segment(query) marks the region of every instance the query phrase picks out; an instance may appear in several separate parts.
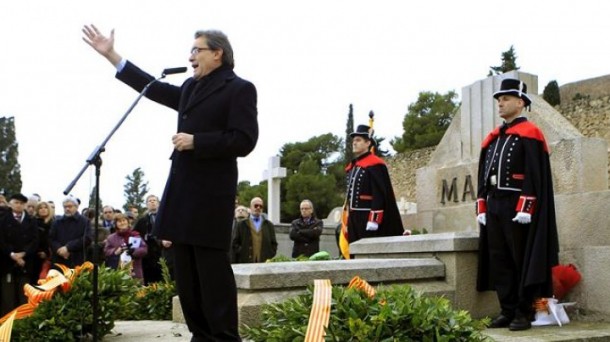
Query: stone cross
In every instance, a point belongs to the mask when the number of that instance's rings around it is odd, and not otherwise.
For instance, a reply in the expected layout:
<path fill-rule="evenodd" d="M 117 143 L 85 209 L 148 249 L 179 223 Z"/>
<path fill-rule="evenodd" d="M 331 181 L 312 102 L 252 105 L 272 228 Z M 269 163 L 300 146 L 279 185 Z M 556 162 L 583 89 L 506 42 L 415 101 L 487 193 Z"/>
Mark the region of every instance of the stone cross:
<path fill-rule="evenodd" d="M 280 167 L 280 157 L 274 156 L 269 158 L 268 169 L 264 171 L 263 176 L 268 182 L 268 193 L 267 204 L 268 212 L 267 211 L 268 219 L 274 223 L 280 223 L 280 188 L 281 178 L 286 178 L 286 168 Z"/>

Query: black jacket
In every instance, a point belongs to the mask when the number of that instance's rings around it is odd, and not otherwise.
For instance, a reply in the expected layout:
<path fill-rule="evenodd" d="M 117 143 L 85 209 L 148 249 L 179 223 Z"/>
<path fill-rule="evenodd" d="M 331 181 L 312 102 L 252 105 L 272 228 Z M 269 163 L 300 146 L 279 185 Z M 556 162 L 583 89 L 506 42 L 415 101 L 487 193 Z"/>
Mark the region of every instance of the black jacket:
<path fill-rule="evenodd" d="M 295 258 L 301 255 L 308 256 L 308 257 L 318 252 L 319 252 L 319 240 L 323 230 L 323 221 L 312 216 L 307 224 L 302 217 L 293 221 L 292 221 L 289 235 L 290 239 L 294 241 L 294 244 L 292 253 L 292 257 Z"/>
<path fill-rule="evenodd" d="M 181 87 L 159 82 L 151 84 L 146 96 L 154 101 L 176 110 L 178 123 L 177 131 L 194 135 L 194 150 L 180 151 L 174 150 L 171 156 L 171 167 L 155 222 L 155 235 L 159 238 L 169 240 L 175 243 L 182 243 L 228 250 L 231 242 L 231 229 L 238 177 L 237 158 L 247 156 L 255 147 L 258 137 L 257 108 L 257 93 L 253 84 L 236 76 L 231 68 L 221 67 L 199 80 L 188 78 Z M 154 78 L 128 61 L 126 65 L 116 77 L 139 92 Z"/>
<path fill-rule="evenodd" d="M 0 222 L 0 276 L 8 273 L 17 271 L 26 273 L 33 276 L 34 267 L 34 262 L 39 241 L 38 230 L 35 220 L 24 212 L 22 222 L 18 222 L 13 216 L 10 210 L 5 212 L 4 216 Z M 11 257 L 11 252 L 26 252 L 25 259 L 25 268 L 19 267 Z"/>
<path fill-rule="evenodd" d="M 49 235 L 50 242 L 52 253 L 52 262 L 62 264 L 72 268 L 85 262 L 85 251 L 92 241 L 92 233 L 90 221 L 78 213 L 73 216 L 62 216 L 53 222 Z M 65 259 L 56 253 L 61 246 L 66 246 L 70 254 L 69 259 Z"/>

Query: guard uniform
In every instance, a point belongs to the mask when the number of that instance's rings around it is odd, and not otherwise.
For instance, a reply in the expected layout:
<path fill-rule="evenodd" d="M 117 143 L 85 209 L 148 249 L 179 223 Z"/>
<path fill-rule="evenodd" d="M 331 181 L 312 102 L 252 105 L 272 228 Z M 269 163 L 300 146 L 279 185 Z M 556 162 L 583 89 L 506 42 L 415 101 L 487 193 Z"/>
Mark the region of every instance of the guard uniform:
<path fill-rule="evenodd" d="M 348 221 L 348 242 L 352 243 L 362 238 L 384 236 L 402 235 L 404 230 L 396 202 L 388 171 L 385 162 L 380 158 L 370 152 L 367 152 L 355 159 L 346 167 L 347 185 L 347 204 L 349 212 Z M 374 231 L 366 231 L 367 222 L 374 222 L 378 224 L 378 229 Z"/>
<path fill-rule="evenodd" d="M 486 213 L 486 225 L 480 225 L 479 265 L 477 283 L 477 291 L 493 290 L 497 291 L 503 315 L 510 318 L 519 313 L 526 315 L 531 314 L 531 306 L 535 297 L 552 297 L 551 267 L 558 263 L 558 244 L 551 173 L 548 148 L 544 136 L 538 127 L 523 117 L 518 117 L 509 124 L 504 124 L 491 132 L 483 142 L 478 171 L 478 185 L 477 214 Z M 531 214 L 531 223 L 525 225 L 512 220 L 519 212 Z"/>

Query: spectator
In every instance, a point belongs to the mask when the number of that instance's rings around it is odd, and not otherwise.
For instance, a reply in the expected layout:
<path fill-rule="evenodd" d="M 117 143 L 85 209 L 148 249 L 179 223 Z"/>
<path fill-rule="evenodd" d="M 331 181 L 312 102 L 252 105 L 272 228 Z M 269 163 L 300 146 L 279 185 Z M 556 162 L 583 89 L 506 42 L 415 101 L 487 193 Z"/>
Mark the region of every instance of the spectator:
<path fill-rule="evenodd" d="M 122 214 L 116 214 L 114 224 L 116 231 L 107 238 L 104 250 L 106 258 L 106 265 L 111 268 L 116 269 L 130 264 L 132 277 L 143 281 L 142 258 L 147 254 L 148 250 L 147 246 L 145 242 L 137 231 L 131 229 L 126 215 Z"/>
<path fill-rule="evenodd" d="M 275 230 L 273 223 L 262 216 L 263 205 L 263 201 L 261 197 L 256 197 L 251 200 L 250 210 L 251 210 L 250 218 L 242 221 L 238 223 L 233 242 L 233 248 L 236 263 L 249 263 L 264 262 L 269 259 L 274 257 L 277 251 L 278 244 L 276 239 Z"/>
<path fill-rule="evenodd" d="M 34 266 L 35 272 L 34 270 L 35 275 L 39 278 L 44 264 L 50 261 L 51 252 L 49 240 L 49 234 L 54 218 L 54 214 L 51 208 L 47 202 L 39 202 L 36 208 L 36 219 L 38 230 L 39 240 Z"/>
<path fill-rule="evenodd" d="M 38 204 L 40 200 L 38 196 L 30 196 L 26 204 L 26 210 L 29 216 L 31 217 L 35 217 L 36 215 L 36 209 Z"/>
<path fill-rule="evenodd" d="M 82 264 L 85 260 L 85 251 L 92 241 L 92 235 L 90 221 L 78 213 L 78 202 L 76 198 L 69 196 L 63 200 L 64 215 L 53 222 L 50 232 L 50 241 L 52 253 L 52 262 L 63 264 L 71 268 Z"/>
<path fill-rule="evenodd" d="M 249 213 L 248 209 L 244 206 L 238 204 L 236 198 L 236 207 L 234 211 L 234 217 L 232 227 L 231 242 L 235 237 L 236 231 L 238 223 L 248 218 L 249 217 Z M 231 262 L 234 263 L 235 261 L 235 255 L 233 251 L 233 247 L 231 245 L 230 252 Z"/>
<path fill-rule="evenodd" d="M 160 203 L 158 197 L 155 195 L 147 195 L 146 200 L 147 212 L 137 221 L 133 229 L 137 231 L 144 240 L 148 246 L 148 254 L 143 258 L 142 263 L 144 278 L 144 284 L 148 284 L 162 280 L 162 275 L 161 268 L 159 264 L 159 260 L 162 254 L 162 247 L 160 243 L 153 234 L 153 230 L 157 215 L 157 211 Z"/>
<path fill-rule="evenodd" d="M 113 226 L 114 222 L 115 211 L 114 210 L 112 206 L 105 206 L 102 208 L 101 223 L 101 227 L 102 227 L 107 230 L 111 233 L 114 232 L 115 227 Z"/>
<path fill-rule="evenodd" d="M 0 224 L 0 318 L 18 306 L 27 302 L 23 290 L 24 285 L 31 282 L 33 278 L 37 278 L 34 274 L 34 263 L 38 241 L 38 231 L 36 225 L 35 219 L 27 214 L 25 210 L 25 206 L 28 200 L 23 194 L 15 194 L 10 197 L 9 203 L 11 210 L 5 214 Z"/>
<path fill-rule="evenodd" d="M 289 235 L 290 239 L 294 241 L 292 256 L 294 258 L 303 255 L 308 257 L 318 252 L 319 252 L 319 240 L 323 230 L 323 221 L 315 217 L 313 203 L 309 200 L 303 200 L 300 204 L 300 209 L 301 217 L 292 221 Z"/>

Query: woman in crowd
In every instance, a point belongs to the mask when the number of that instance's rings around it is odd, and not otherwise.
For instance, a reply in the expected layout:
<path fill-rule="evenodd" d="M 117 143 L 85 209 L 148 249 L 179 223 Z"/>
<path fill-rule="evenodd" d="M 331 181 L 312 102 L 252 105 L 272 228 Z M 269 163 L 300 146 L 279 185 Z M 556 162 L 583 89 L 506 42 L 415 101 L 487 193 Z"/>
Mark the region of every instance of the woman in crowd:
<path fill-rule="evenodd" d="M 106 240 L 104 251 L 106 258 L 106 265 L 111 268 L 116 269 L 130 264 L 132 277 L 143 281 L 142 258 L 149 252 L 146 244 L 137 231 L 131 229 L 127 217 L 123 214 L 115 214 L 114 223 L 116 228 L 116 232 L 112 233 Z"/>
<path fill-rule="evenodd" d="M 51 249 L 49 239 L 49 232 L 55 216 L 55 214 L 52 208 L 48 203 L 43 201 L 37 204 L 35 210 L 35 216 L 38 229 L 39 238 L 39 242 L 36 255 L 34 267 L 35 271 L 35 276 L 40 278 L 45 277 L 47 272 L 51 265 L 50 258 Z M 37 284 L 37 279 L 32 279 L 32 284 Z"/>

